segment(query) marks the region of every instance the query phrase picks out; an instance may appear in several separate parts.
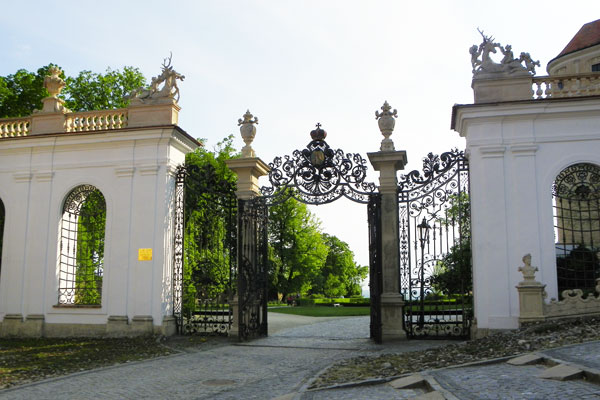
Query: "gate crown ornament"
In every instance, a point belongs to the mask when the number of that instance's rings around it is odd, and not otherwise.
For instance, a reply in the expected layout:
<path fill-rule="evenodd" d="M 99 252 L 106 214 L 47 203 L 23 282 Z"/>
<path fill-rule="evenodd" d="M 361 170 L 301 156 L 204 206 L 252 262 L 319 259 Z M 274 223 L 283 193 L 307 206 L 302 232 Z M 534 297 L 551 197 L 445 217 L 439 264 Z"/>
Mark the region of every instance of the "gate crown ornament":
<path fill-rule="evenodd" d="M 251 158 L 256 157 L 254 149 L 251 146 L 256 134 L 256 128 L 253 124 L 258 124 L 258 118 L 252 115 L 248 109 L 241 119 L 238 119 L 238 126 L 240 126 L 240 133 L 246 145 L 242 148 L 241 153 L 241 158 Z"/>
<path fill-rule="evenodd" d="M 312 140 L 324 140 L 327 136 L 327 132 L 320 127 L 323 126 L 319 123 L 316 124 L 316 129 L 312 130 L 310 134 Z"/>
<path fill-rule="evenodd" d="M 332 202 L 343 196 L 358 203 L 367 203 L 370 195 L 376 193 L 376 187 L 374 183 L 365 181 L 367 173 L 366 162 L 359 153 L 344 153 L 341 149 L 333 150 L 324 139 L 327 134 L 319 122 L 311 134 L 312 141 L 303 150 L 296 150 L 290 155 L 275 158 L 269 165 L 269 178 L 270 186 L 263 186 L 260 191 L 270 204 L 278 203 L 284 201 L 289 197 L 293 197 L 307 204 L 323 204 Z"/>
<path fill-rule="evenodd" d="M 381 143 L 380 151 L 395 151 L 393 140 L 389 138 L 393 132 L 395 125 L 395 118 L 397 118 L 397 111 L 395 108 L 392 113 L 392 108 L 386 100 L 381 108 L 382 114 L 375 110 L 375 115 L 378 122 L 379 128 L 384 138 Z"/>

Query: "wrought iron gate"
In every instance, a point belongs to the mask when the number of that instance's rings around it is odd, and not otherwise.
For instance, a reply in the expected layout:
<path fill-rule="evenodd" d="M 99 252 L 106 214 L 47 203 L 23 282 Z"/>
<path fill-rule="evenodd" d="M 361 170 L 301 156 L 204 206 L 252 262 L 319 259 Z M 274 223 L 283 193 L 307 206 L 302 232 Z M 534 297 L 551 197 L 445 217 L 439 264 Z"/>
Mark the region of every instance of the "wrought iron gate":
<path fill-rule="evenodd" d="M 233 317 L 229 302 L 235 290 L 236 252 L 236 221 L 237 203 L 234 184 L 215 178 L 214 169 L 210 166 L 199 168 L 193 164 L 187 167 L 179 166 L 176 177 L 175 204 L 175 236 L 174 283 L 174 313 L 179 334 L 227 334 L 231 327 Z M 196 179 L 200 174 L 203 179 Z"/>
<path fill-rule="evenodd" d="M 437 156 L 429 153 L 423 162 L 423 171 L 414 170 L 399 179 L 400 285 L 405 302 L 404 313 L 404 327 L 409 337 L 432 338 L 464 338 L 469 336 L 473 313 L 472 306 L 472 291 L 470 237 L 470 210 L 468 192 L 469 167 L 467 159 L 462 151 L 454 150 Z"/>
<path fill-rule="evenodd" d="M 267 205 L 262 197 L 251 200 L 239 200 L 238 233 L 239 274 L 238 279 L 238 319 L 239 339 L 243 341 L 253 338 L 267 335 L 267 304 L 268 298 L 267 294 L 268 274 L 268 243 L 267 232 L 268 214 Z"/>
<path fill-rule="evenodd" d="M 380 194 L 370 195 L 368 206 L 369 244 L 369 278 L 370 300 L 370 337 L 377 343 L 382 343 L 382 328 L 381 305 L 382 281 L 382 273 L 381 250 L 382 246 L 381 227 L 381 198 Z"/>
<path fill-rule="evenodd" d="M 270 185 L 261 188 L 261 196 L 249 201 L 241 201 L 239 207 L 239 235 L 238 239 L 239 265 L 238 295 L 239 301 L 240 340 L 267 335 L 267 295 L 268 249 L 267 238 L 268 208 L 292 198 L 306 204 L 315 205 L 327 204 L 344 197 L 358 203 L 369 204 L 369 231 L 374 244 L 370 247 L 372 263 L 380 263 L 379 253 L 381 246 L 379 235 L 380 217 L 378 197 L 375 184 L 365 181 L 367 169 L 365 159 L 358 153 L 344 153 L 341 149 L 333 150 L 325 141 L 326 133 L 317 123 L 317 128 L 311 132 L 312 140 L 304 150 L 295 150 L 291 156 L 277 157 L 269 164 L 270 170 L 268 177 Z M 372 312 L 371 335 L 376 340 L 381 340 L 381 321 L 379 303 L 371 302 Z M 380 284 L 374 292 L 379 294 Z"/>

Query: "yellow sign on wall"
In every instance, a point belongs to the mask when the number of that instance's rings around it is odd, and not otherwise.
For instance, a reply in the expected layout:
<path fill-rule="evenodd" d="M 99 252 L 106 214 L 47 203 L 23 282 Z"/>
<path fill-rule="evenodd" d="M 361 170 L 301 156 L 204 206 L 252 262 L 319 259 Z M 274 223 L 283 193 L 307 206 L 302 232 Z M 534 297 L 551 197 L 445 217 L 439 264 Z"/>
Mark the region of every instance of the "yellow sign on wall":
<path fill-rule="evenodd" d="M 141 261 L 151 261 L 152 259 L 152 248 L 139 248 L 138 251 L 138 260 Z"/>

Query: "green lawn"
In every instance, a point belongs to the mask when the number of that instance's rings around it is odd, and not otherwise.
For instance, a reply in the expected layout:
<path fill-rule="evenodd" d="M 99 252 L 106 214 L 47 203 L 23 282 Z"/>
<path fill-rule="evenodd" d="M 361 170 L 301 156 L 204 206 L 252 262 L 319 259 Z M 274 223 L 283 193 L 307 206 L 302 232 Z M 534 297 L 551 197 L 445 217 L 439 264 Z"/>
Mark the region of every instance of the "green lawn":
<path fill-rule="evenodd" d="M 268 311 L 271 312 L 318 317 L 331 317 L 354 316 L 362 316 L 370 314 L 370 307 L 338 307 L 316 306 L 311 307 L 297 306 L 295 307 L 285 307 L 269 308 Z"/>

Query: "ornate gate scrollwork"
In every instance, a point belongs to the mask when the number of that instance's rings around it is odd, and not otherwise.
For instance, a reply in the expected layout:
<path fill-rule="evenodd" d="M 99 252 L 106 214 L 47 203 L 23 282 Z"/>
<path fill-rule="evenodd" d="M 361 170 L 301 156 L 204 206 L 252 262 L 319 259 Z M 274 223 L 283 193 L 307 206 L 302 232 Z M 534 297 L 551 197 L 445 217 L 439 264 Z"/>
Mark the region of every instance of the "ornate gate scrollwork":
<path fill-rule="evenodd" d="M 267 233 L 268 211 L 263 198 L 259 197 L 251 200 L 239 200 L 238 207 L 239 212 L 238 223 L 238 250 L 239 254 L 238 287 L 239 312 L 238 313 L 239 339 L 244 340 L 267 335 L 267 327 L 268 249 Z"/>
<path fill-rule="evenodd" d="M 294 151 L 291 156 L 277 157 L 269 164 L 270 170 L 268 177 L 271 185 L 261 188 L 261 195 L 251 200 L 240 200 L 238 208 L 238 263 L 239 337 L 243 340 L 267 334 L 267 316 L 268 250 L 267 235 L 269 207 L 293 198 L 305 204 L 317 205 L 330 203 L 343 197 L 362 204 L 369 204 L 369 224 L 377 227 L 371 229 L 373 241 L 371 249 L 372 263 L 380 262 L 378 254 L 381 245 L 376 238 L 379 234 L 380 215 L 378 197 L 375 183 L 365 182 L 367 170 L 366 161 L 360 154 L 344 153 L 341 149 L 333 150 L 325 141 L 326 133 L 317 123 L 317 128 L 311 132 L 312 140 L 305 149 Z M 377 341 L 381 336 L 381 321 L 379 308 L 372 313 L 372 335 Z M 377 302 L 371 307 L 380 307 Z"/>
<path fill-rule="evenodd" d="M 344 153 L 341 149 L 333 150 L 325 141 L 326 133 L 317 123 L 317 128 L 311 132 L 312 141 L 302 150 L 295 150 L 291 156 L 277 157 L 269 164 L 270 170 L 268 177 L 271 186 L 261 187 L 261 194 L 271 203 L 276 203 L 287 200 L 290 196 L 303 203 L 317 205 L 330 203 L 344 197 L 356 202 L 366 204 L 369 200 L 369 195 L 376 193 L 376 184 L 365 181 L 367 170 L 366 161 L 359 153 Z"/>
<path fill-rule="evenodd" d="M 404 314 L 404 326 L 409 337 L 439 337 L 462 338 L 469 336 L 473 313 L 472 306 L 469 198 L 468 193 L 468 181 L 469 173 L 468 160 L 462 151 L 454 150 L 437 156 L 431 153 L 424 159 L 422 171 L 415 170 L 399 178 L 399 204 L 400 268 L 401 290 L 405 301 Z"/>

